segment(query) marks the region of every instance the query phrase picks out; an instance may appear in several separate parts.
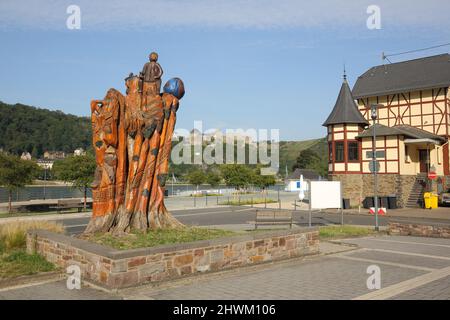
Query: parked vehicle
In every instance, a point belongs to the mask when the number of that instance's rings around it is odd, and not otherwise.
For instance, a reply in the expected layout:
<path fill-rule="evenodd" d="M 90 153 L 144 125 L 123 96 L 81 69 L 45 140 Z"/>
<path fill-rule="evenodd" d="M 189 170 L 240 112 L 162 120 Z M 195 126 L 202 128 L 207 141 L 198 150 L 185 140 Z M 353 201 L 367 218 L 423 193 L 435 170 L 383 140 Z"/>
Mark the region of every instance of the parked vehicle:
<path fill-rule="evenodd" d="M 444 192 L 439 195 L 439 205 L 450 205 L 450 189 L 448 189 L 447 192 Z"/>

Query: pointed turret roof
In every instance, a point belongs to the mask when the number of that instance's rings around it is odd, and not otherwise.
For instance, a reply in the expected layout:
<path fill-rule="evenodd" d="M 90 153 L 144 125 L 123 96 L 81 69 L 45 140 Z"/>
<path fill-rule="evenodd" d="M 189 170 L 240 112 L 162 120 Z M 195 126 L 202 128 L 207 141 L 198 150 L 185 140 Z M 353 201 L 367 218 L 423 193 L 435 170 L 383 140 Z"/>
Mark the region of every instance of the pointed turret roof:
<path fill-rule="evenodd" d="M 346 123 L 357 124 L 370 124 L 364 118 L 360 112 L 354 100 L 344 73 L 344 79 L 337 100 L 333 109 L 327 119 L 323 124 L 323 126 L 326 126 L 334 124 L 342 124 Z"/>

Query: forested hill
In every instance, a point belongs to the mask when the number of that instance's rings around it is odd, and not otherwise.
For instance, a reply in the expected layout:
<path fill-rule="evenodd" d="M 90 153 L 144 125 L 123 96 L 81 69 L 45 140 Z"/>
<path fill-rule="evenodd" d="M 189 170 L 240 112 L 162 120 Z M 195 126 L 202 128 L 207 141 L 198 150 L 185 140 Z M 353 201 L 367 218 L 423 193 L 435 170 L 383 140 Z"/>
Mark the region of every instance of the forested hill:
<path fill-rule="evenodd" d="M 66 114 L 60 111 L 51 111 L 46 109 L 42 109 L 20 104 L 11 105 L 0 102 L 0 147 L 5 151 L 20 155 L 22 152 L 27 151 L 31 153 L 33 157 L 41 157 L 46 150 L 53 151 L 64 151 L 71 154 L 75 149 L 81 147 L 86 150 L 91 146 L 91 125 L 89 117 L 82 117 Z"/>
<path fill-rule="evenodd" d="M 19 104 L 11 105 L 0 102 L 0 149 L 14 154 L 19 155 L 24 151 L 30 152 L 34 158 L 40 158 L 46 150 L 51 151 L 64 151 L 71 154 L 77 148 L 81 147 L 86 150 L 91 149 L 91 123 L 89 117 L 82 117 L 66 114 L 60 111 L 52 111 Z M 290 173 L 292 168 L 300 151 L 307 149 L 313 150 L 321 160 L 317 165 L 326 169 L 327 165 L 327 143 L 325 138 L 300 141 L 280 141 L 280 170 L 284 175 L 286 167 Z M 187 165 L 178 165 L 176 166 L 172 164 L 172 169 L 181 174 L 189 170 L 191 166 Z M 314 164 L 314 168 L 318 167 Z"/>

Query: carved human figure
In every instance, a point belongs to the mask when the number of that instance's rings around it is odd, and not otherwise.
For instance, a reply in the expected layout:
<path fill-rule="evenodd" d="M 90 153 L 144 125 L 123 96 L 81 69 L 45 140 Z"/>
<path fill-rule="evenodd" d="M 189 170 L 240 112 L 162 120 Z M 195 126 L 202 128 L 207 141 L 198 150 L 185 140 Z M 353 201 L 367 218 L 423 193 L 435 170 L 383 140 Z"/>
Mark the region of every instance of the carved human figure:
<path fill-rule="evenodd" d="M 149 56 L 149 61 L 144 65 L 143 69 L 140 74 L 142 81 L 142 91 L 145 96 L 154 95 L 160 93 L 161 83 L 161 78 L 163 74 L 163 70 L 160 65 L 157 61 L 158 59 L 158 55 L 156 52 L 152 52 Z"/>

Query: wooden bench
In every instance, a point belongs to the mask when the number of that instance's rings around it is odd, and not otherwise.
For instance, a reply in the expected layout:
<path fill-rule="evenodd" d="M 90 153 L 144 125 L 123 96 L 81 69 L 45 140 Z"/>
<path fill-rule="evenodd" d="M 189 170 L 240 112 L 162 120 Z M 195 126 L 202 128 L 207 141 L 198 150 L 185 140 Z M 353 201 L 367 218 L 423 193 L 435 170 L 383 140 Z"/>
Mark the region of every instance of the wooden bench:
<path fill-rule="evenodd" d="M 56 206 L 52 206 L 49 208 L 58 210 L 57 211 L 57 213 L 61 213 L 61 211 L 69 209 L 76 208 L 78 209 L 78 212 L 81 212 L 84 207 L 83 202 L 82 204 L 81 199 L 62 199 L 57 201 L 57 205 Z"/>
<path fill-rule="evenodd" d="M 292 228 L 293 221 L 292 212 L 290 211 L 263 210 L 262 210 L 256 210 L 255 225 L 255 229 L 257 229 L 258 225 L 288 225 Z"/>

